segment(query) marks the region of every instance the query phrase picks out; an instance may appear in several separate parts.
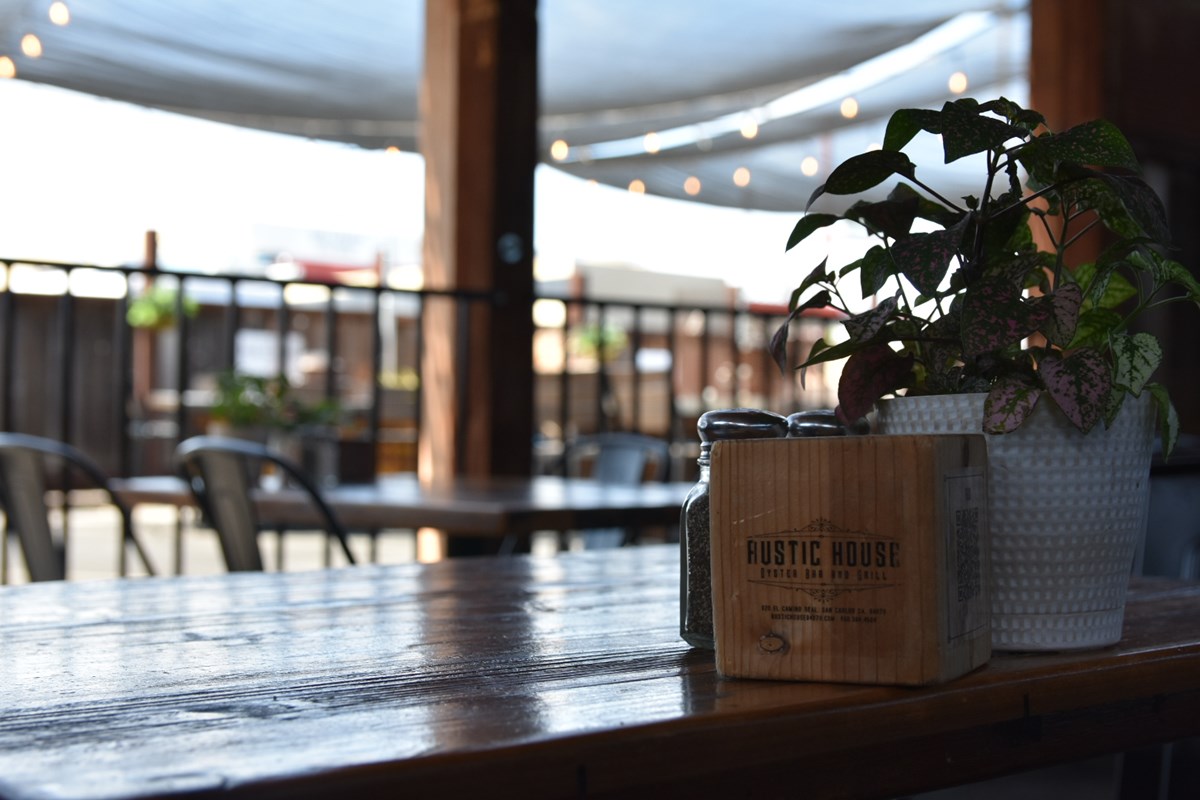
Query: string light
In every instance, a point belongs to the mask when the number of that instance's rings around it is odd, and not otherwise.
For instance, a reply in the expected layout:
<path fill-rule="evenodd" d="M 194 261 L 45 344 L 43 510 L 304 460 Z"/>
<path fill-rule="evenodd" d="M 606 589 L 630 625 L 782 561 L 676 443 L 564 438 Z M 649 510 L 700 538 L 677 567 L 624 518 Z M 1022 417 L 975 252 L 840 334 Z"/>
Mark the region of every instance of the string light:
<path fill-rule="evenodd" d="M 635 194 L 645 194 L 646 190 L 646 187 L 643 181 L 639 179 L 635 179 L 628 184 L 628 191 Z"/>
<path fill-rule="evenodd" d="M 20 46 L 22 51 L 27 57 L 34 58 L 40 58 L 43 52 L 42 44 L 39 38 L 33 34 L 27 34 L 21 38 Z"/>
<path fill-rule="evenodd" d="M 565 140 L 559 139 L 553 142 L 550 147 L 550 154 L 553 159 L 557 161 L 562 161 L 568 157 L 570 149 Z"/>
<path fill-rule="evenodd" d="M 684 191 L 690 196 L 694 196 L 699 194 L 701 190 L 701 181 L 695 176 L 689 176 L 684 183 Z"/>
<path fill-rule="evenodd" d="M 651 154 L 655 154 L 659 152 L 661 144 L 659 135 L 655 132 L 648 132 L 643 139 L 643 146 L 646 152 Z"/>
<path fill-rule="evenodd" d="M 759 129 L 757 121 L 751 117 L 746 117 L 740 127 L 740 132 L 743 137 L 747 139 L 753 139 L 757 136 Z"/>
<path fill-rule="evenodd" d="M 840 113 L 844 118 L 851 119 L 857 116 L 859 111 L 859 105 L 856 99 L 852 97 L 847 97 L 841 102 L 840 109 Z"/>
<path fill-rule="evenodd" d="M 819 171 L 819 162 L 815 157 L 809 156 L 803 159 L 801 163 L 801 172 L 806 176 L 812 177 Z"/>
<path fill-rule="evenodd" d="M 954 94 L 961 94 L 967 90 L 968 86 L 968 78 L 964 72 L 958 71 L 951 75 L 948 81 L 948 88 Z"/>
<path fill-rule="evenodd" d="M 64 26 L 70 23 L 71 17 L 69 9 L 66 4 L 60 0 L 57 0 L 49 6 L 49 18 L 54 25 Z"/>
<path fill-rule="evenodd" d="M 7 56 L 0 56 L 0 79 L 11 79 L 16 77 L 16 68 L 15 64 L 11 58 Z"/>
<path fill-rule="evenodd" d="M 741 188 L 748 186 L 751 180 L 751 174 L 749 169 L 745 167 L 738 167 L 733 174 L 733 183 L 737 186 Z"/>

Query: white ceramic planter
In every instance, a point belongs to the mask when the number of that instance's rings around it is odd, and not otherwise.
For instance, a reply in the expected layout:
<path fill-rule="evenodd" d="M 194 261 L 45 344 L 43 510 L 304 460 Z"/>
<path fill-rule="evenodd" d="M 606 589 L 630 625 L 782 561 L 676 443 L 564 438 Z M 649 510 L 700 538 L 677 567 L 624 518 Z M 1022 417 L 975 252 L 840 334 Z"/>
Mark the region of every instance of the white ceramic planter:
<path fill-rule="evenodd" d="M 1147 513 L 1149 470 L 1154 431 L 1154 410 L 1148 394 L 1138 399 L 1129 398 L 1114 425 L 1106 431 L 1102 423 L 1088 435 L 1081 434 L 1050 402 L 1040 402 L 1031 416 L 1013 434 L 987 435 L 992 578 L 991 585 L 993 648 L 1003 650 L 1062 650 L 1100 647 L 1117 642 L 1121 636 L 1126 594 L 1136 549 L 1144 533 Z M 900 398 L 880 402 L 873 430 L 883 434 L 980 432 L 984 394 Z"/>

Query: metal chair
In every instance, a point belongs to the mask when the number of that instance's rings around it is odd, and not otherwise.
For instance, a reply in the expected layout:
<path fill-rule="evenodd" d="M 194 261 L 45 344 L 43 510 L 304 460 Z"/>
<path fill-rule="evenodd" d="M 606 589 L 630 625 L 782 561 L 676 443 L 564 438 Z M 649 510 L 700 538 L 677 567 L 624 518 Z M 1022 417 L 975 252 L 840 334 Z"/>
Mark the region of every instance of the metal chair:
<path fill-rule="evenodd" d="M 665 440 L 641 434 L 624 432 L 608 432 L 579 437 L 568 444 L 564 452 L 565 473 L 573 477 L 589 477 L 598 481 L 621 485 L 634 485 L 644 482 L 660 482 L 666 480 L 670 465 L 670 444 Z M 590 549 L 635 544 L 640 532 L 635 528 L 591 529 L 582 533 L 585 548 Z"/>
<path fill-rule="evenodd" d="M 16 530 L 31 581 L 63 580 L 66 576 L 66 555 L 65 532 L 57 537 L 52 529 L 46 497 L 46 477 L 49 460 L 55 459 L 87 477 L 89 484 L 105 493 L 107 501 L 121 513 L 122 538 L 118 548 L 118 571 L 121 576 L 127 575 L 127 548 L 132 546 L 148 575 L 156 574 L 148 557 L 133 531 L 131 510 L 111 490 L 108 477 L 87 455 L 70 445 L 51 439 L 16 433 L 0 433 L 0 500 L 6 513 L 9 528 Z"/>
<path fill-rule="evenodd" d="M 231 571 L 262 571 L 263 561 L 258 544 L 258 532 L 273 527 L 259 520 L 250 491 L 258 485 L 263 466 L 269 464 L 279 469 L 287 483 L 305 491 L 327 534 L 337 539 L 348 562 L 354 564 L 355 560 L 349 546 L 347 533 L 318 489 L 297 465 L 265 446 L 258 443 L 229 437 L 197 436 L 178 444 L 175 455 L 177 469 L 190 488 L 204 517 L 211 523 L 217 532 L 227 569 Z"/>

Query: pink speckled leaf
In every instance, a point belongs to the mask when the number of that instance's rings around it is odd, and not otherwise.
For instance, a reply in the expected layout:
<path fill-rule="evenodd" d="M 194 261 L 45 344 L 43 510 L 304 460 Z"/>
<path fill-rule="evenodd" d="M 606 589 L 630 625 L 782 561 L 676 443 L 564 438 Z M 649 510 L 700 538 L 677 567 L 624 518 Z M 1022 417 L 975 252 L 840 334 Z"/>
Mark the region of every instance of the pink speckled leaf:
<path fill-rule="evenodd" d="M 847 319 L 843 323 L 852 340 L 860 342 L 865 342 L 873 338 L 888 320 L 895 314 L 898 304 L 896 297 L 889 297 L 880 302 L 876 307 Z"/>
<path fill-rule="evenodd" d="M 1020 341 L 1038 329 L 1049 310 L 1038 312 L 1037 306 L 1031 306 L 1022 301 L 1019 288 L 1006 278 L 984 278 L 969 288 L 965 296 L 961 324 L 964 355 L 971 357 L 998 350 Z"/>
<path fill-rule="evenodd" d="M 892 257 L 902 273 L 923 295 L 929 296 L 936 293 L 962 240 L 963 227 L 957 226 L 930 233 L 917 233 L 897 240 L 891 249 Z"/>
<path fill-rule="evenodd" d="M 1052 294 L 1042 297 L 1036 304 L 1038 319 L 1038 329 L 1053 344 L 1060 347 L 1065 347 L 1073 340 L 1083 300 L 1083 292 L 1078 283 L 1062 283 Z"/>
<path fill-rule="evenodd" d="M 986 398 L 984 408 L 983 432 L 993 434 L 1002 434 L 1011 432 L 1021 425 L 1035 407 L 1041 395 L 1041 391 L 1024 380 L 1015 376 L 1006 376 L 997 381 Z"/>
<path fill-rule="evenodd" d="M 848 359 L 843 369 L 838 388 L 839 406 L 837 410 L 840 420 L 853 422 L 866 415 L 871 409 L 875 401 L 903 386 L 911 373 L 913 359 L 912 355 L 901 355 L 883 343 L 863 348 Z"/>
<path fill-rule="evenodd" d="M 1081 348 L 1064 356 L 1057 351 L 1047 352 L 1039 362 L 1039 372 L 1043 384 L 1054 401 L 1076 428 L 1086 434 L 1104 415 L 1109 396 L 1113 386 L 1111 372 L 1102 355 L 1094 348 Z"/>

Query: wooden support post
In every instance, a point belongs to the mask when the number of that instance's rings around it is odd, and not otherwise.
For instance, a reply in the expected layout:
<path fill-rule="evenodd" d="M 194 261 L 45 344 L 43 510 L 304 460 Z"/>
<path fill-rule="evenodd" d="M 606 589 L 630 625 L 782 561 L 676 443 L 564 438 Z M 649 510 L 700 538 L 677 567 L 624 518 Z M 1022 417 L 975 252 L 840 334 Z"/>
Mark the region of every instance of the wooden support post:
<path fill-rule="evenodd" d="M 1031 0 L 1030 106 L 1044 115 L 1050 128 L 1058 132 L 1080 123 L 1106 117 L 1105 65 L 1104 52 L 1106 38 L 1105 5 L 1094 0 Z M 1094 261 L 1103 250 L 1105 239 L 1104 231 L 1096 228 L 1075 244 L 1068 255 L 1068 267 Z M 1053 249 L 1040 225 L 1034 224 L 1034 237 L 1044 249 Z"/>
<path fill-rule="evenodd" d="M 460 325 L 459 306 L 451 300 L 431 299 L 425 319 L 422 396 L 423 421 L 419 450 L 419 472 L 424 481 L 457 474 L 529 474 L 532 468 L 532 295 L 533 174 L 537 159 L 537 0 L 431 0 L 426 3 L 426 57 L 421 99 L 422 128 L 421 149 L 426 161 L 426 217 L 423 255 L 426 287 L 496 292 L 499 301 L 492 305 L 470 303 L 469 326 Z"/>

